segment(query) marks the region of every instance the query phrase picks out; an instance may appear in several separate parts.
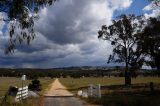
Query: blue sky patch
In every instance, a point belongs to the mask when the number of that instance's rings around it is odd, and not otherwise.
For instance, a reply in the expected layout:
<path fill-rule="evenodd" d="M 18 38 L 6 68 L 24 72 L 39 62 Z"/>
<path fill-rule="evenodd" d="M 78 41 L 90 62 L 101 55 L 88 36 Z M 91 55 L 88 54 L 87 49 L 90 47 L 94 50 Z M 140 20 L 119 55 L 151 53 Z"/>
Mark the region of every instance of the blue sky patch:
<path fill-rule="evenodd" d="M 116 10 L 114 13 L 113 19 L 114 18 L 115 18 L 120 15 L 123 14 L 129 14 L 142 15 L 145 13 L 151 13 L 151 11 L 143 11 L 143 8 L 151 3 L 147 0 L 133 0 L 133 1 L 130 7 L 126 9 L 122 10 Z"/>

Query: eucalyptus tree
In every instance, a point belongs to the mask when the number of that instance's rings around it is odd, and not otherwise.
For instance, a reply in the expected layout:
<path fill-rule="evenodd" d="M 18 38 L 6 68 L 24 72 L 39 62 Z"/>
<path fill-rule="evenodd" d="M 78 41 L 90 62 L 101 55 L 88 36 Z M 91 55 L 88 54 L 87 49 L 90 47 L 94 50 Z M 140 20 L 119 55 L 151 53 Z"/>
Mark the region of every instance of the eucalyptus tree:
<path fill-rule="evenodd" d="M 160 0 L 150 0 L 148 1 L 152 2 L 153 6 L 160 7 Z"/>
<path fill-rule="evenodd" d="M 104 25 L 102 26 L 100 31 L 98 31 L 98 38 L 105 40 L 111 43 L 113 50 L 113 54 L 109 56 L 108 61 L 108 63 L 112 62 L 125 63 L 125 73 L 124 71 L 125 77 L 125 85 L 130 85 L 131 83 L 131 78 L 132 72 L 133 72 L 137 69 L 141 68 L 143 64 L 145 55 L 141 53 L 142 49 L 142 47 L 136 45 L 140 42 L 139 35 L 142 31 L 143 30 L 144 22 L 142 18 L 143 17 L 137 17 L 133 15 L 127 15 L 129 16 L 123 15 L 121 15 L 117 20 L 113 20 L 113 22 L 112 24 L 108 26 Z M 108 49 L 110 49 L 109 47 Z"/>
<path fill-rule="evenodd" d="M 148 58 L 146 59 L 146 63 L 152 67 L 153 68 L 157 68 L 155 69 L 160 70 L 160 17 L 156 17 L 158 18 L 152 18 L 148 19 L 148 23 L 145 28 L 143 32 L 142 31 L 141 39 L 141 43 L 138 44 L 143 47 L 142 50 L 143 48 L 143 53 L 147 55 Z"/>
<path fill-rule="evenodd" d="M 15 49 L 17 44 L 21 44 L 22 42 L 26 42 L 29 44 L 31 40 L 32 40 L 35 38 L 34 23 L 35 19 L 37 19 L 39 18 L 38 13 L 39 10 L 45 6 L 50 5 L 52 5 L 56 0 L 1 0 L 0 3 L 0 12 L 6 17 L 2 17 L 0 21 L 4 21 L 5 23 L 9 25 L 8 32 L 9 30 L 9 43 L 7 48 L 5 52 L 5 53 L 9 54 L 8 53 L 14 52 L 14 48 Z M 20 33 L 16 33 L 16 31 L 18 32 Z"/>

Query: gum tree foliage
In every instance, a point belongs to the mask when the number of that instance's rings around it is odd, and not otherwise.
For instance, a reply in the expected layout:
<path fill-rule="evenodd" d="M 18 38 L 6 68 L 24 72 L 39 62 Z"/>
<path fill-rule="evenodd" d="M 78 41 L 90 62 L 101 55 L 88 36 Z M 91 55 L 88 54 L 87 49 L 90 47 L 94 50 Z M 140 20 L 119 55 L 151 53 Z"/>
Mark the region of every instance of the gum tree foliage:
<path fill-rule="evenodd" d="M 118 20 L 113 20 L 113 21 L 112 25 L 107 26 L 105 25 L 102 26 L 100 31 L 98 33 L 98 38 L 105 40 L 111 43 L 111 44 L 113 48 L 113 54 L 109 56 L 108 61 L 108 63 L 112 62 L 125 63 L 125 85 L 130 85 L 131 83 L 131 76 L 134 71 L 135 70 L 141 68 L 143 64 L 144 60 L 144 54 L 142 54 L 142 47 L 136 45 L 140 42 L 139 39 L 139 34 L 142 32 L 143 28 L 144 22 L 142 17 L 137 17 L 133 15 L 127 15 L 129 16 L 123 15 L 121 15 Z M 109 47 L 108 49 L 110 49 Z"/>
<path fill-rule="evenodd" d="M 47 5 L 51 5 L 57 0 L 0 0 L 0 12 L 6 15 L 6 17 L 2 17 L 4 18 L 0 20 L 3 21 L 7 24 L 9 24 L 9 29 L 8 27 L 9 33 L 9 42 L 7 47 L 5 51 L 6 54 L 14 52 L 14 48 L 15 49 L 17 44 L 21 44 L 22 42 L 26 42 L 29 44 L 31 40 L 32 40 L 35 38 L 34 23 L 35 19 L 37 19 L 39 18 L 38 14 L 37 14 L 40 9 Z"/>
<path fill-rule="evenodd" d="M 146 60 L 146 64 L 150 66 L 155 69 L 156 68 L 158 70 L 160 70 L 160 60 L 159 62 L 160 58 L 160 13 L 159 16 L 154 18 L 151 18 L 147 20 L 148 24 L 145 28 L 143 32 L 141 37 L 141 41 L 140 45 L 143 46 L 143 53 L 147 55 L 150 58 Z M 151 3 L 153 9 L 160 9 L 160 0 L 149 0 Z"/>
<path fill-rule="evenodd" d="M 150 0 L 148 1 L 152 2 L 153 6 L 160 7 L 160 0 Z"/>
<path fill-rule="evenodd" d="M 160 0 L 149 0 L 151 3 L 151 8 L 154 9 L 160 9 Z"/>
<path fill-rule="evenodd" d="M 148 20 L 148 24 L 145 28 L 142 34 L 141 39 L 141 43 L 139 45 L 143 46 L 143 53 L 147 54 L 149 58 L 150 59 L 145 60 L 147 61 L 145 62 L 153 68 L 157 68 L 155 69 L 160 70 L 160 17 L 156 17 L 158 18 L 151 18 Z"/>

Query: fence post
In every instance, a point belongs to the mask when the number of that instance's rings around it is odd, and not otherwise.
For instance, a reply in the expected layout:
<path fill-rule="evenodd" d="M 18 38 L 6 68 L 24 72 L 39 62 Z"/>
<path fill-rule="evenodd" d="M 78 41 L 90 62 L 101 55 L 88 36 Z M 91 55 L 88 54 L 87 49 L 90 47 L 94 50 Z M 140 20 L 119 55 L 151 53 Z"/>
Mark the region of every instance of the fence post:
<path fill-rule="evenodd" d="M 101 98 L 101 86 L 102 85 L 98 84 L 98 90 L 97 88 L 98 92 L 97 91 L 98 94 L 98 98 Z"/>
<path fill-rule="evenodd" d="M 21 96 L 21 100 L 23 100 L 23 81 L 27 80 L 26 79 L 26 75 L 22 75 L 21 79 L 22 81 L 22 85 Z"/>
<path fill-rule="evenodd" d="M 93 85 L 91 83 L 90 86 L 88 90 L 89 96 L 92 97 L 93 95 Z"/>

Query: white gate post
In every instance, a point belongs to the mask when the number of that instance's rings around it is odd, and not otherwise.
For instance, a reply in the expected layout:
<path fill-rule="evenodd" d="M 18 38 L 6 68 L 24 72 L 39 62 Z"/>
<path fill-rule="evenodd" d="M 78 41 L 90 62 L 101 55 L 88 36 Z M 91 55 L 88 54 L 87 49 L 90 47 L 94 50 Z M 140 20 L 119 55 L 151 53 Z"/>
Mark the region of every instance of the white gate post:
<path fill-rule="evenodd" d="M 91 83 L 90 86 L 88 90 L 89 96 L 92 97 L 93 95 L 93 85 Z"/>
<path fill-rule="evenodd" d="M 98 90 L 97 88 L 98 92 L 98 98 L 101 98 L 101 86 L 102 85 L 98 84 Z"/>

